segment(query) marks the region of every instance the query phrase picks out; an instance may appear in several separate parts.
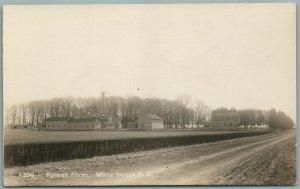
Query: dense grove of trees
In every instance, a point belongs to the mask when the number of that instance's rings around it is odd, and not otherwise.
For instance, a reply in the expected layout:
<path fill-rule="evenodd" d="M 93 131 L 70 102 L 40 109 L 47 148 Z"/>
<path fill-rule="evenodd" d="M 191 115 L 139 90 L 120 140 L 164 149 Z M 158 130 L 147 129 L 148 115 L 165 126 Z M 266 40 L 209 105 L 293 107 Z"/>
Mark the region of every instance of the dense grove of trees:
<path fill-rule="evenodd" d="M 16 105 L 12 107 L 7 111 L 6 118 L 6 125 L 15 124 L 21 124 L 40 125 L 46 118 L 53 117 L 72 117 L 77 118 L 86 113 L 89 112 L 110 113 L 121 116 L 122 125 L 126 126 L 126 124 L 135 120 L 138 115 L 149 113 L 160 115 L 164 120 L 164 124 L 166 128 L 184 128 L 188 125 L 198 125 L 203 122 L 205 122 L 210 114 L 210 108 L 200 101 L 192 101 L 190 97 L 186 95 L 180 95 L 175 101 L 165 100 L 166 99 L 151 98 L 143 99 L 134 96 L 126 97 L 116 97 L 112 96 L 108 97 L 98 97 L 76 98 L 71 97 L 50 99 L 50 100 L 34 101 L 26 104 Z"/>
<path fill-rule="evenodd" d="M 116 97 L 112 96 L 106 97 L 104 95 L 101 97 L 96 97 L 76 98 L 70 97 L 50 99 L 50 100 L 33 101 L 26 104 L 15 105 L 5 112 L 5 124 L 8 125 L 22 124 L 39 125 L 43 123 L 46 118 L 55 117 L 70 117 L 77 118 L 89 112 L 110 113 L 120 116 L 122 125 L 126 128 L 126 124 L 136 120 L 137 116 L 147 113 L 157 114 L 164 119 L 164 124 L 165 128 L 185 128 L 189 126 L 195 127 L 201 125 L 210 119 L 211 113 L 218 112 L 234 111 L 238 113 L 240 118 L 240 125 L 267 125 L 272 129 L 292 129 L 294 126 L 294 122 L 288 115 L 281 111 L 277 111 L 273 109 L 267 111 L 255 109 L 246 109 L 242 110 L 219 108 L 212 111 L 210 108 L 201 101 L 193 100 L 187 95 L 179 95 L 175 101 L 156 98 L 149 98 L 143 99 L 135 96 L 123 97 Z"/>
<path fill-rule="evenodd" d="M 281 111 L 278 111 L 278 112 L 274 109 L 270 109 L 272 110 L 268 111 L 268 124 L 271 129 L 278 129 L 285 130 L 292 129 L 294 127 L 294 123 L 292 119 L 285 113 Z"/>

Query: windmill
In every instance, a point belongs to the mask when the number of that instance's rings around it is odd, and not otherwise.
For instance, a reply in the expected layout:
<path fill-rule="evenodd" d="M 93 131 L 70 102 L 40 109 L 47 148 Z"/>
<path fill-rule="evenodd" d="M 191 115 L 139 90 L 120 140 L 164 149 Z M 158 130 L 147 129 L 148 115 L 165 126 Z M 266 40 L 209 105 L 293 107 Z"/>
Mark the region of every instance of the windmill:
<path fill-rule="evenodd" d="M 104 98 L 105 98 L 105 95 L 108 94 L 109 94 L 109 92 L 103 91 L 101 91 L 101 97 Z"/>

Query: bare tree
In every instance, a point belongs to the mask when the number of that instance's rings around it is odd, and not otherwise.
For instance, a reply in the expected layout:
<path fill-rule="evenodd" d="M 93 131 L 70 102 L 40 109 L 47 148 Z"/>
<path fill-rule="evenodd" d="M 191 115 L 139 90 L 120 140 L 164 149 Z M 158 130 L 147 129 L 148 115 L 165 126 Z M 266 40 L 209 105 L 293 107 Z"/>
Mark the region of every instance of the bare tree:
<path fill-rule="evenodd" d="M 195 121 L 198 128 L 200 124 L 205 124 L 205 123 L 207 120 L 210 113 L 210 108 L 206 105 L 205 104 L 203 101 L 197 100 L 194 103 L 194 105 Z"/>
<path fill-rule="evenodd" d="M 189 106 L 191 101 L 191 97 L 189 95 L 183 94 L 182 95 L 178 95 L 176 101 L 178 102 L 180 109 L 180 126 L 183 128 L 187 127 L 186 126 L 186 124 L 189 124 L 189 119 L 188 106 Z"/>

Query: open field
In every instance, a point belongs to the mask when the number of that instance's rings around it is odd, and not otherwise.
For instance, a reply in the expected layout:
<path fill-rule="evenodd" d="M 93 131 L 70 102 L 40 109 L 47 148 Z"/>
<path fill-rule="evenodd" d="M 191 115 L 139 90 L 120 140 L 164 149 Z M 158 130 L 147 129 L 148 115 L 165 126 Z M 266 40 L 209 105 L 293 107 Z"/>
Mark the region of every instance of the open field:
<path fill-rule="evenodd" d="M 263 135 L 231 139 L 223 141 L 167 148 L 114 155 L 47 163 L 28 166 L 9 168 L 5 169 L 4 173 L 5 179 L 5 185 L 19 185 L 28 186 L 43 185 L 47 186 L 56 185 L 131 185 L 143 184 L 158 185 L 294 185 L 296 182 L 296 136 L 295 131 L 287 131 L 276 134 L 272 133 Z M 26 177 L 19 176 L 25 173 L 33 173 L 32 177 Z M 51 175 L 67 175 L 67 177 L 51 177 Z"/>
<path fill-rule="evenodd" d="M 87 141 L 113 140 L 118 139 L 128 139 L 143 138 L 181 136 L 211 135 L 222 134 L 226 133 L 247 132 L 261 132 L 259 131 L 247 131 L 243 130 L 229 131 L 213 131 L 191 130 L 168 130 L 146 131 L 126 131 L 128 130 L 120 131 L 38 131 L 22 130 L 4 129 L 4 145 L 18 144 L 54 143 L 64 142 Z"/>

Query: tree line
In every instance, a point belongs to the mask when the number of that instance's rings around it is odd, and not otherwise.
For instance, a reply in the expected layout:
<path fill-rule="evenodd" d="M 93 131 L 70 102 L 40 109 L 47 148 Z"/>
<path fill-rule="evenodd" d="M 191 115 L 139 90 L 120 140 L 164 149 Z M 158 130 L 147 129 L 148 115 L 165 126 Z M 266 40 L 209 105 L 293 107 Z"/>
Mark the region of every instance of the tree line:
<path fill-rule="evenodd" d="M 175 101 L 156 98 L 149 98 L 143 99 L 135 96 L 121 97 L 110 96 L 77 98 L 72 97 L 56 98 L 45 100 L 34 101 L 24 104 L 15 105 L 8 109 L 6 115 L 6 125 L 27 124 L 36 126 L 42 124 L 47 118 L 54 117 L 67 117 L 78 118 L 89 112 L 106 113 L 110 113 L 121 117 L 121 122 L 124 127 L 129 123 L 135 121 L 139 115 L 142 115 L 147 113 L 156 114 L 164 119 L 163 125 L 167 128 L 184 128 L 188 125 L 198 125 L 208 119 L 210 114 L 210 108 L 201 101 L 197 100 L 193 101 L 188 95 L 179 95 Z"/>
<path fill-rule="evenodd" d="M 110 113 L 121 117 L 122 126 L 126 128 L 127 124 L 135 121 L 139 115 L 142 115 L 147 113 L 156 114 L 164 119 L 163 123 L 165 128 L 176 128 L 197 127 L 204 125 L 210 118 L 212 112 L 223 111 L 234 111 L 238 113 L 240 118 L 240 125 L 269 125 L 270 128 L 275 129 L 289 129 L 293 128 L 294 124 L 293 120 L 288 115 L 281 111 L 277 111 L 273 109 L 266 111 L 265 110 L 251 109 L 237 110 L 233 108 L 232 109 L 220 108 L 213 110 L 203 102 L 199 100 L 193 100 L 189 95 L 179 95 L 175 100 L 171 100 L 156 98 L 142 98 L 134 96 L 121 97 L 111 96 L 107 97 L 103 95 L 100 97 L 71 97 L 55 98 L 47 100 L 32 101 L 28 103 L 15 105 L 11 107 L 6 111 L 5 120 L 6 125 L 26 124 L 36 126 L 43 124 L 47 118 L 54 117 L 67 117 L 78 118 L 89 112 L 96 113 Z"/>

